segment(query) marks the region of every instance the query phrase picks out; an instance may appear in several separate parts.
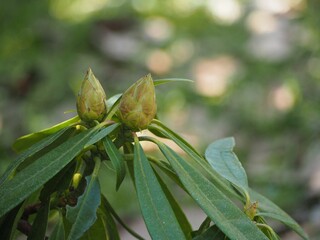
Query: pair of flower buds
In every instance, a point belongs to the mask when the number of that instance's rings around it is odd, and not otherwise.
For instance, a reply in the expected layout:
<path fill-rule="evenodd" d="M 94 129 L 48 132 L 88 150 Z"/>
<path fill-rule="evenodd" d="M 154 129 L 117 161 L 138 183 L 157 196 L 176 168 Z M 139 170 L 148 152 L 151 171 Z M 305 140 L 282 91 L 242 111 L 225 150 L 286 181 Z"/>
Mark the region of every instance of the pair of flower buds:
<path fill-rule="evenodd" d="M 147 128 L 151 121 L 155 116 L 157 107 L 156 105 L 154 84 L 151 75 L 149 74 L 140 79 L 125 91 L 122 96 L 119 104 L 119 108 L 117 112 L 119 119 L 133 131 L 139 131 Z M 94 75 L 91 69 L 89 69 L 82 83 L 81 88 L 77 97 L 77 111 L 80 119 L 86 122 L 98 121 L 99 122 L 103 121 L 107 113 L 107 109 L 106 96 L 105 92 L 97 78 Z"/>

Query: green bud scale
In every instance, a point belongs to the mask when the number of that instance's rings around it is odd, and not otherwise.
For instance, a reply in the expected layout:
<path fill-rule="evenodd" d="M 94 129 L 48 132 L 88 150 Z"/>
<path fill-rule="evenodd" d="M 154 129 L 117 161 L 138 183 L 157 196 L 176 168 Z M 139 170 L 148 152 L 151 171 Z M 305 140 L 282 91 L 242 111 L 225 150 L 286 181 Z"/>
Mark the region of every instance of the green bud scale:
<path fill-rule="evenodd" d="M 139 131 L 147 128 L 150 123 L 155 116 L 157 110 L 155 92 L 154 84 L 152 78 L 150 74 L 140 79 L 129 88 L 125 92 L 122 96 L 119 107 L 118 115 L 122 122 L 134 131 Z"/>
<path fill-rule="evenodd" d="M 101 122 L 105 116 L 107 112 L 106 95 L 98 79 L 94 75 L 91 69 L 89 68 L 83 81 L 79 92 L 77 98 L 77 111 L 80 119 L 86 122 L 91 122 L 95 120 Z"/>

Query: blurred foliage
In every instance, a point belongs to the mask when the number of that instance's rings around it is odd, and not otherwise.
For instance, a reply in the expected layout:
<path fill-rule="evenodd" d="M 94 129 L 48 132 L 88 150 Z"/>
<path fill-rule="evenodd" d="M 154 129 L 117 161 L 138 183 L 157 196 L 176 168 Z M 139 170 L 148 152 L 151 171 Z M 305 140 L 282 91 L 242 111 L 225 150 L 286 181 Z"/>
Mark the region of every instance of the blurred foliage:
<path fill-rule="evenodd" d="M 271 197 L 288 211 L 296 214 L 300 221 L 320 223 L 320 217 L 308 214 L 313 208 L 318 207 L 320 192 L 320 143 L 319 136 L 320 126 L 319 93 L 320 81 L 319 26 L 320 22 L 319 1 L 293 0 L 225 0 L 160 0 L 99 0 L 89 1 L 79 0 L 21 1 L 14 0 L 0 2 L 0 142 L 1 172 L 14 155 L 10 147 L 14 139 L 23 134 L 49 126 L 71 116 L 63 112 L 75 108 L 75 94 L 86 70 L 90 65 L 106 90 L 107 98 L 121 91 L 128 82 L 133 82 L 148 72 L 156 79 L 161 77 L 178 77 L 195 79 L 195 86 L 177 85 L 169 89 L 164 87 L 158 93 L 159 117 L 175 130 L 190 129 L 184 134 L 203 150 L 212 140 L 230 135 L 235 136 L 237 144 L 236 152 L 240 155 L 255 187 Z"/>

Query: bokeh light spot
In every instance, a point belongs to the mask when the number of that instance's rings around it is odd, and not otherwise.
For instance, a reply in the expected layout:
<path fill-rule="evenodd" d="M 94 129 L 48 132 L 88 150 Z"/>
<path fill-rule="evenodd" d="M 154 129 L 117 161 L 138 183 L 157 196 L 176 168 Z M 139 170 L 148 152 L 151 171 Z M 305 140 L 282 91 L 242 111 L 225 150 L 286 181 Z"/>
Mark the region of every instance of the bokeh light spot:
<path fill-rule="evenodd" d="M 266 11 L 261 11 L 257 10 L 250 13 L 247 19 L 246 24 L 250 31 L 256 34 L 261 34 L 273 32 L 277 27 L 277 22 L 274 16 L 268 12 Z"/>
<path fill-rule="evenodd" d="M 295 102 L 295 97 L 293 91 L 286 85 L 281 85 L 273 90 L 271 93 L 271 98 L 273 105 L 277 110 L 282 111 L 284 112 L 289 110 L 294 106 Z"/>
<path fill-rule="evenodd" d="M 168 39 L 172 36 L 173 31 L 173 27 L 172 25 L 167 19 L 159 17 L 152 17 L 154 18 L 147 19 L 145 22 L 144 27 L 144 31 L 146 35 L 146 36 L 155 41 L 160 42 L 164 41 Z"/>
<path fill-rule="evenodd" d="M 231 24 L 239 20 L 242 15 L 242 6 L 238 0 L 223 0 L 225 1 L 217 0 L 208 0 L 206 6 L 208 10 L 217 22 L 221 23 L 222 24 Z"/>
<path fill-rule="evenodd" d="M 236 73 L 237 69 L 237 63 L 233 57 L 229 56 L 222 56 L 212 59 L 201 60 L 195 64 L 194 73 L 196 81 L 196 86 L 197 90 L 201 95 L 208 96 L 217 97 L 222 95 L 226 92 L 229 81 L 232 76 Z"/>
<path fill-rule="evenodd" d="M 156 50 L 152 52 L 151 52 L 147 59 L 147 60 L 146 64 L 149 70 L 156 74 L 160 74 L 159 75 L 165 74 L 169 72 L 172 66 L 172 59 L 170 55 L 166 52 L 162 50 Z"/>

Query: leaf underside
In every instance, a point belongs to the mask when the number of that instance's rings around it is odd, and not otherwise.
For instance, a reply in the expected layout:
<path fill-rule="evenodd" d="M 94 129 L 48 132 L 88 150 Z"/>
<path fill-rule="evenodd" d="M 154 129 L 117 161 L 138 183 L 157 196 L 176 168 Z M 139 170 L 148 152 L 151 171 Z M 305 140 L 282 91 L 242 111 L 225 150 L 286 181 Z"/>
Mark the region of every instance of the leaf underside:
<path fill-rule="evenodd" d="M 205 152 L 205 157 L 213 169 L 217 171 L 221 175 L 233 184 L 241 188 L 247 192 L 248 186 L 248 182 L 246 173 L 241 163 L 238 159 L 236 155 L 232 151 L 235 145 L 234 138 L 231 137 L 229 138 L 220 139 L 210 144 L 207 148 Z"/>

